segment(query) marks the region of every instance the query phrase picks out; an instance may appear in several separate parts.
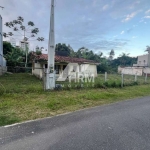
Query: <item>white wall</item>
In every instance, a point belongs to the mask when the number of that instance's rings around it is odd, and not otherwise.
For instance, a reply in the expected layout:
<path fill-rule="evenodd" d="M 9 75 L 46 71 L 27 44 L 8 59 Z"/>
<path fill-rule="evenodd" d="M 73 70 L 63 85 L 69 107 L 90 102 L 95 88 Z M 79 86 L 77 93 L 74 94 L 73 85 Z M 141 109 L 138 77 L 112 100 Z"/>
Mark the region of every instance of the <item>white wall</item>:
<path fill-rule="evenodd" d="M 81 72 L 90 74 L 94 74 L 94 77 L 97 77 L 97 66 L 94 64 L 82 64 L 80 65 L 81 67 Z"/>
<path fill-rule="evenodd" d="M 39 78 L 42 79 L 43 76 L 43 69 L 42 69 L 43 68 L 42 65 L 40 63 L 34 63 L 34 68 L 32 68 L 32 74 L 36 76 Z M 34 68 L 35 68 L 35 69 Z"/>
<path fill-rule="evenodd" d="M 77 65 L 75 72 L 80 72 L 82 74 L 87 74 L 94 75 L 94 77 L 97 77 L 97 66 L 94 64 L 84 64 L 78 65 L 77 63 L 78 67 Z M 69 75 L 73 73 L 70 72 L 73 70 L 73 66 L 70 65 L 69 68 L 68 73 Z"/>
<path fill-rule="evenodd" d="M 150 74 L 150 68 L 147 67 L 143 69 L 143 73 L 148 74 Z"/>
<path fill-rule="evenodd" d="M 123 67 L 118 67 L 118 73 L 124 74 L 135 75 L 142 76 L 143 74 L 143 67 L 139 68 L 138 66 L 138 68 L 134 67 L 127 67 L 121 68 Z"/>
<path fill-rule="evenodd" d="M 80 65 L 81 69 L 80 71 L 79 66 L 77 66 L 75 72 L 80 72 L 85 73 L 89 74 L 87 73 L 92 74 L 94 74 L 94 77 L 97 77 L 97 66 L 94 64 L 82 64 Z M 43 76 L 43 69 L 36 69 L 39 68 L 44 68 L 42 67 L 44 66 L 39 63 L 35 63 L 34 66 L 35 69 L 32 68 L 32 74 L 36 76 L 41 79 Z M 73 65 L 70 64 L 68 69 L 67 72 L 68 75 L 73 75 L 72 69 L 73 71 L 74 67 L 73 69 Z M 76 63 L 75 63 L 75 64 L 79 65 Z"/>
<path fill-rule="evenodd" d="M 137 64 L 133 64 L 134 67 L 139 66 L 149 66 L 149 60 L 150 62 L 149 58 L 149 54 L 145 54 L 145 55 L 138 56 Z"/>
<path fill-rule="evenodd" d="M 146 55 L 138 56 L 138 60 L 137 64 L 142 65 L 140 64 L 144 65 L 147 65 L 148 63 L 148 54 Z M 145 64 L 144 62 L 145 60 Z"/>

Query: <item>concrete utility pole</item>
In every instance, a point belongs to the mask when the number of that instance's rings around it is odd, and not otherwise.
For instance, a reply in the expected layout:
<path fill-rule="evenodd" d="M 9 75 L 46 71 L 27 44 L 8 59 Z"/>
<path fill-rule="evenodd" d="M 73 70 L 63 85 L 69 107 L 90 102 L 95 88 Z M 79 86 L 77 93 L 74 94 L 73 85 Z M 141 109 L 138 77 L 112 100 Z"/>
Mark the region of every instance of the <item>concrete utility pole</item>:
<path fill-rule="evenodd" d="M 54 58 L 55 60 L 55 39 L 54 24 L 54 0 L 51 0 L 51 8 L 50 23 L 50 28 L 49 37 L 48 52 L 48 66 L 46 74 L 46 82 L 45 82 L 46 84 L 45 89 L 48 90 L 53 90 L 55 87 L 55 73 L 54 68 L 55 62 Z"/>
<path fill-rule="evenodd" d="M 2 18 L 0 14 L 0 66 L 4 67 L 3 66 L 3 33 L 2 30 L 3 32 L 2 25 Z M 0 8 L 4 9 L 3 8 L 5 7 L 0 6 Z"/>
<path fill-rule="evenodd" d="M 3 39 L 2 26 L 2 18 L 0 14 L 0 66 L 4 67 L 3 66 Z"/>

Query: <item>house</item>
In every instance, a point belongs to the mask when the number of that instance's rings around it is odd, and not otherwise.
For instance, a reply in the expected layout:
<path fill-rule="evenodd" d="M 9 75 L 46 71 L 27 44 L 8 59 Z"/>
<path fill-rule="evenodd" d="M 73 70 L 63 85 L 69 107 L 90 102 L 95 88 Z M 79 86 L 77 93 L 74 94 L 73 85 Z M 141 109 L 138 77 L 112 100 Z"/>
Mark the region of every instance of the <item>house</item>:
<path fill-rule="evenodd" d="M 146 55 L 142 55 L 138 56 L 137 64 L 133 64 L 134 67 L 150 67 L 150 54 L 144 54 Z"/>
<path fill-rule="evenodd" d="M 66 67 L 69 63 L 74 63 L 78 64 L 78 72 L 87 73 L 87 72 L 94 75 L 95 78 L 97 75 L 97 63 L 92 60 L 89 60 L 81 58 L 76 58 L 64 56 L 61 56 L 55 55 L 55 65 L 56 77 L 57 77 L 62 74 L 62 73 Z M 47 68 L 48 56 L 47 54 L 43 54 L 39 55 L 34 54 L 34 59 L 32 67 L 32 74 L 36 76 L 41 79 L 43 78 L 43 71 Z M 69 75 L 73 71 L 73 67 L 71 70 L 71 68 L 69 69 L 67 74 Z"/>
<path fill-rule="evenodd" d="M 147 54 L 138 56 L 137 63 L 138 64 L 133 64 L 133 66 L 131 67 L 120 67 L 119 65 L 118 69 L 118 73 L 124 74 L 135 75 L 141 76 L 145 74 L 150 75 L 150 53 Z"/>

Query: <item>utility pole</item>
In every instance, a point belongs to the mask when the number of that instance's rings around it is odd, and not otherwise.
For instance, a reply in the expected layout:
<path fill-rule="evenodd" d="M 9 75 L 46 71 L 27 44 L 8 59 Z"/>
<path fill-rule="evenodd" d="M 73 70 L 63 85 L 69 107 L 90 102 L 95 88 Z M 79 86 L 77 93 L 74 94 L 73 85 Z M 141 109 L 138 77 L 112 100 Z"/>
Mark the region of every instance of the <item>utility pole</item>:
<path fill-rule="evenodd" d="M 54 23 L 54 0 L 51 0 L 51 8 L 50 23 L 49 39 L 48 48 L 48 66 L 46 74 L 46 80 L 45 85 L 46 83 L 45 88 L 47 90 L 53 90 L 55 87 L 55 73 L 54 69 L 55 63 L 55 38 Z"/>
<path fill-rule="evenodd" d="M 3 29 L 2 25 L 3 19 L 2 21 L 2 17 L 0 14 L 0 64 L 2 67 L 3 68 L 4 67 L 3 56 L 3 31 L 2 33 Z M 0 6 L 1 9 L 2 7 L 2 11 L 4 7 L 2 6 Z M 3 69 L 2 70 L 3 72 Z"/>

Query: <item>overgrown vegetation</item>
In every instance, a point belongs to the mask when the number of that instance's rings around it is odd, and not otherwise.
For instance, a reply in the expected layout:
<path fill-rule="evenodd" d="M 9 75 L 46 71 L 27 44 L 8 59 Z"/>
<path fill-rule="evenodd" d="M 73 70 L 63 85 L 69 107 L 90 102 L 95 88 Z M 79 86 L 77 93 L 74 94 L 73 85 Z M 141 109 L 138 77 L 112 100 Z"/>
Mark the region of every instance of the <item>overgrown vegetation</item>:
<path fill-rule="evenodd" d="M 20 67 L 24 66 L 25 62 L 25 51 L 22 50 L 22 49 L 14 47 L 8 42 L 4 41 L 3 44 L 3 49 L 4 57 L 6 58 L 7 62 L 7 66 L 11 66 L 13 67 L 20 66 Z"/>
<path fill-rule="evenodd" d="M 115 53 L 116 52 L 112 49 L 109 54 L 109 56 L 108 58 L 104 56 L 103 57 L 103 53 L 97 54 L 90 50 L 84 47 L 79 48 L 78 51 L 74 51 L 72 47 L 69 45 L 58 43 L 55 48 L 56 54 L 57 55 L 73 57 L 82 58 L 86 59 L 93 60 L 98 63 L 100 63 L 97 67 L 98 74 L 99 73 L 105 73 L 103 72 L 113 73 L 117 72 L 118 65 L 119 66 L 131 66 L 135 63 L 137 62 L 137 58 L 133 57 L 130 57 L 129 54 L 125 54 L 125 53 L 122 54 L 118 57 L 114 59 Z M 4 57 L 6 58 L 7 62 L 7 66 L 11 66 L 14 67 L 18 66 L 21 67 L 25 65 L 26 59 L 25 61 L 26 55 L 25 51 L 20 50 L 22 49 L 12 47 L 10 43 L 6 42 L 3 42 L 4 52 Z M 30 51 L 28 54 L 28 62 L 27 66 L 29 67 L 29 66 L 31 67 L 33 57 L 32 56 L 33 51 Z M 43 47 L 39 48 L 37 45 L 36 50 L 36 52 L 34 52 L 38 55 L 41 55 L 41 50 L 42 52 Z"/>
<path fill-rule="evenodd" d="M 120 76 L 113 75 L 109 75 L 107 82 L 104 82 L 104 76 L 100 75 L 96 80 L 96 84 L 95 88 L 82 88 L 76 87 L 76 89 L 64 90 L 55 91 L 51 92 L 43 92 L 42 81 L 33 76 L 29 74 L 24 74 L 6 74 L 0 77 L 0 126 L 28 120 L 52 116 L 70 111 L 74 111 L 80 109 L 99 105 L 111 103 L 122 100 L 143 96 L 150 95 L 149 87 L 150 89 L 150 84 L 144 84 L 144 77 L 138 77 L 138 84 L 142 84 L 137 86 L 137 83 L 133 83 L 135 86 L 131 86 L 120 88 Z M 125 84 L 131 83 L 130 81 L 134 81 L 134 77 L 129 76 L 125 76 Z M 149 78 L 148 79 L 148 83 L 150 83 Z M 113 88 L 117 86 L 119 88 Z M 103 80 L 103 85 L 102 83 Z"/>

